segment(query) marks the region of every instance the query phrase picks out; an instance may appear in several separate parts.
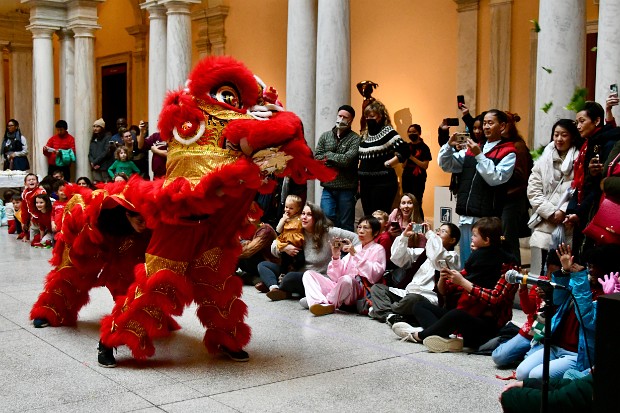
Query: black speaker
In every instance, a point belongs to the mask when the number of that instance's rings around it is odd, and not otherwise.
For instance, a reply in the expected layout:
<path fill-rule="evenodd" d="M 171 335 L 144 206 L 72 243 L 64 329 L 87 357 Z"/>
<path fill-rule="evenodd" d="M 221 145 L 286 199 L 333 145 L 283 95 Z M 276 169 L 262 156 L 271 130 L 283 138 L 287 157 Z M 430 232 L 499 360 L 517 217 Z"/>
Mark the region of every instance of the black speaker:
<path fill-rule="evenodd" d="M 619 356 L 620 344 L 620 293 L 599 296 L 597 301 L 596 342 L 596 356 L 594 374 L 594 412 L 618 412 L 617 376 L 620 369 L 620 360 Z"/>

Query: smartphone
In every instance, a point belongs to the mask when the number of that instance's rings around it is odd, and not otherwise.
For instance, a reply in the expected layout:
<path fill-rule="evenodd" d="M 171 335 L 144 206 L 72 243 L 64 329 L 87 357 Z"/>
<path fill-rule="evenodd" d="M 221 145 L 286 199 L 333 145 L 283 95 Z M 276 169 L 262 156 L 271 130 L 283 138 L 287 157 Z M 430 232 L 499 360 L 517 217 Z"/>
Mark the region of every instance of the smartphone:
<path fill-rule="evenodd" d="M 456 139 L 457 143 L 461 144 L 465 144 L 470 136 L 469 133 L 465 132 L 458 132 L 456 135 Z"/>
<path fill-rule="evenodd" d="M 396 221 L 392 221 L 391 223 L 390 221 L 390 226 L 395 229 L 401 229 L 400 224 Z"/>
<path fill-rule="evenodd" d="M 457 104 L 459 108 L 465 104 L 465 100 L 464 95 L 457 95 Z"/>
<path fill-rule="evenodd" d="M 438 260 L 439 267 L 443 269 L 448 267 L 446 260 Z"/>
<path fill-rule="evenodd" d="M 616 84 L 611 84 L 610 87 L 610 95 L 615 95 L 617 98 L 618 94 L 618 85 Z"/>
<path fill-rule="evenodd" d="M 418 224 L 414 223 L 412 226 L 412 229 L 414 233 L 422 233 L 424 232 L 424 228 L 423 224 Z"/>
<path fill-rule="evenodd" d="M 447 118 L 444 120 L 448 127 L 449 126 L 458 126 L 459 124 L 459 119 L 457 118 Z"/>

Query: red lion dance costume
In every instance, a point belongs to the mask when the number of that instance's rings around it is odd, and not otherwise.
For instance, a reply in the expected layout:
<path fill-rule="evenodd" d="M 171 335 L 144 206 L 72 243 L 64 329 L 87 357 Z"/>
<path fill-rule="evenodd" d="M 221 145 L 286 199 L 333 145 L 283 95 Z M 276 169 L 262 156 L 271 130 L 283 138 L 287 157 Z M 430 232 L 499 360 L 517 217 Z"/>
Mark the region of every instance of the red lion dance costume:
<path fill-rule="evenodd" d="M 181 315 L 184 308 L 193 301 L 198 304 L 197 315 L 205 329 L 204 343 L 211 354 L 220 350 L 241 351 L 250 339 L 250 328 L 244 321 L 248 308 L 241 299 L 242 281 L 233 275 L 241 249 L 239 237 L 245 231 L 252 230 L 245 220 L 257 190 L 267 193 L 273 191 L 276 182 L 267 179 L 267 174 L 275 172 L 277 176 L 290 176 L 299 183 L 310 179 L 331 180 L 336 174 L 314 159 L 304 139 L 301 121 L 292 112 L 270 112 L 278 107 L 263 99 L 263 89 L 249 70 L 242 64 L 229 57 L 212 57 L 201 61 L 190 75 L 188 88 L 170 93 L 165 100 L 158 124 L 162 138 L 168 141 L 167 173 L 163 180 L 147 182 L 136 179 L 129 182 L 130 190 L 142 194 L 135 207 L 145 218 L 153 233 L 146 252 L 145 265 L 136 266 L 135 281 L 129 288 L 126 297 L 117 298 L 113 312 L 102 320 L 101 341 L 108 348 L 126 345 L 131 349 L 133 356 L 140 359 L 152 356 L 155 351 L 152 340 L 169 334 L 171 325 L 167 320 L 170 315 Z"/>

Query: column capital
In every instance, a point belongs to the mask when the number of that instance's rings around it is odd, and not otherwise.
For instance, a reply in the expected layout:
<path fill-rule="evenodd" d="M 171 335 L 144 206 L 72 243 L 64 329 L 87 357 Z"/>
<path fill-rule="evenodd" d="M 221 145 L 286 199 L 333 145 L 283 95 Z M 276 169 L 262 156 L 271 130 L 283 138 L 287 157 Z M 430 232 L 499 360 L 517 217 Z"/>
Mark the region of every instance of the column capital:
<path fill-rule="evenodd" d="M 511 4 L 510 5 L 513 3 L 513 0 L 489 0 L 489 5 L 490 7 L 499 6 L 507 4 Z"/>
<path fill-rule="evenodd" d="M 27 30 L 31 31 L 34 39 L 51 39 L 53 34 L 60 28 L 58 27 L 48 26 L 44 26 L 38 24 L 34 25 L 25 26 Z"/>
<path fill-rule="evenodd" d="M 201 0 L 160 0 L 159 4 L 166 7 L 168 15 L 173 14 L 190 14 L 190 7 L 194 4 L 200 4 Z"/>
<path fill-rule="evenodd" d="M 463 12 L 477 10 L 479 9 L 479 0 L 453 0 L 457 5 L 457 12 Z"/>
<path fill-rule="evenodd" d="M 30 9 L 30 26 L 48 26 L 60 28 L 66 24 L 67 16 L 67 12 L 66 3 L 63 1 L 39 0 L 21 0 L 21 4 L 29 5 Z"/>
<path fill-rule="evenodd" d="M 56 32 L 60 40 L 64 40 L 66 38 L 73 38 L 74 34 L 74 33 L 72 30 L 65 27 L 61 28 Z"/>

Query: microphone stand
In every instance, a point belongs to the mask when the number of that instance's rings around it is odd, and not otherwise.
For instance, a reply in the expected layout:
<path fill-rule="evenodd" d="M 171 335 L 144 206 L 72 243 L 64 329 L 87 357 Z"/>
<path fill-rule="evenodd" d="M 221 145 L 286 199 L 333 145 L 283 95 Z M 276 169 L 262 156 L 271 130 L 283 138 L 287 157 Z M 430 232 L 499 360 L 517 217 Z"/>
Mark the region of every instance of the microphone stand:
<path fill-rule="evenodd" d="M 549 285 L 541 286 L 545 293 L 545 297 L 544 300 L 545 304 L 543 313 L 545 321 L 543 344 L 544 345 L 543 362 L 541 401 L 540 413 L 548 413 L 548 402 L 549 380 L 550 355 L 551 339 L 551 322 L 555 312 L 555 307 L 553 303 L 553 298 L 554 288 Z"/>

